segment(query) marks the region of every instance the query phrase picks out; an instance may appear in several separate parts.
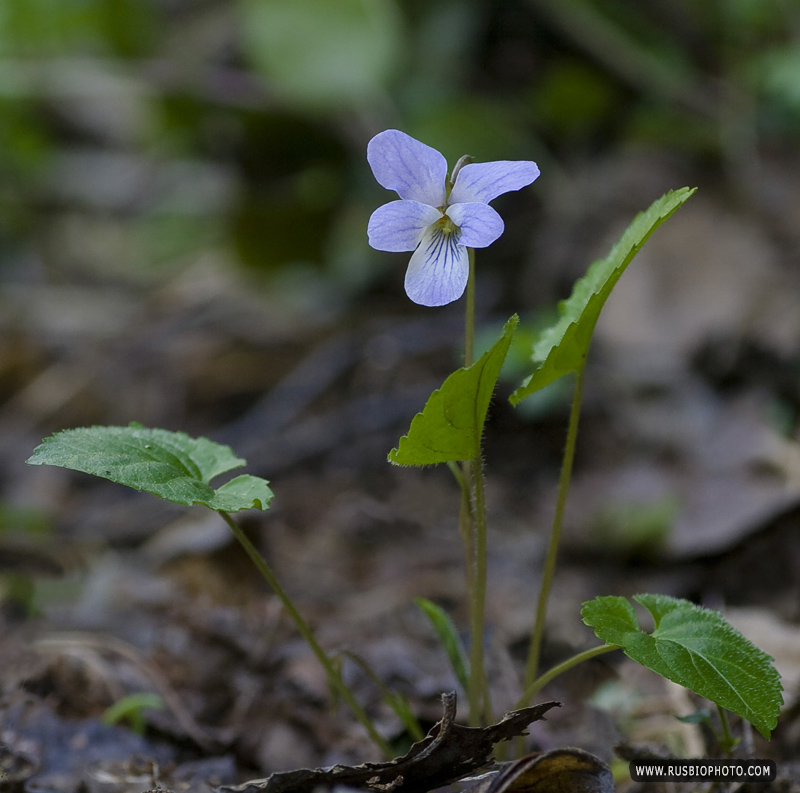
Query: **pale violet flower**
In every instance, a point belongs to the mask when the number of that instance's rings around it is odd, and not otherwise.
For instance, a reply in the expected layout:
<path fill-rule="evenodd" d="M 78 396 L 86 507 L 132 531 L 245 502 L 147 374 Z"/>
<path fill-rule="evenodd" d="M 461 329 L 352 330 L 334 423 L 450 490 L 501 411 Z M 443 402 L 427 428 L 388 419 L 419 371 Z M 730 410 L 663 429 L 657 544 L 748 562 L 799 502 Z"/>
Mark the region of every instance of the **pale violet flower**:
<path fill-rule="evenodd" d="M 483 248 L 494 242 L 504 231 L 503 219 L 487 204 L 500 195 L 527 186 L 539 176 L 539 167 L 531 161 L 503 161 L 472 163 L 463 157 L 448 180 L 447 162 L 441 153 L 400 131 L 391 129 L 380 133 L 371 139 L 367 148 L 367 159 L 376 179 L 384 188 L 396 191 L 401 199 L 387 203 L 373 212 L 368 225 L 369 244 L 375 249 L 392 252 L 414 251 L 406 273 L 405 290 L 412 301 L 425 306 L 441 306 L 458 299 L 466 288 L 469 273 L 468 248 Z"/>

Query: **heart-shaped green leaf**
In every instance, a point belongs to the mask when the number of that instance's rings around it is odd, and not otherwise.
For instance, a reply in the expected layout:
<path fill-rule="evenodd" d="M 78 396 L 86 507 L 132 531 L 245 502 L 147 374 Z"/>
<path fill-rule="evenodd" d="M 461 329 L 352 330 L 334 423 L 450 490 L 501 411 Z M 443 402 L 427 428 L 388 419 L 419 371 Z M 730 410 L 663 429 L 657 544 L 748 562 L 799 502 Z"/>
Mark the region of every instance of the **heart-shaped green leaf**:
<path fill-rule="evenodd" d="M 233 512 L 253 508 L 266 510 L 273 495 L 266 480 L 248 475 L 236 477 L 215 490 L 208 484 L 216 476 L 245 465 L 245 460 L 238 458 L 228 446 L 221 445 L 204 438 L 193 438 L 183 433 L 142 427 L 136 423 L 126 427 L 112 426 L 98 426 L 66 430 L 46 438 L 26 462 L 33 465 L 52 465 L 89 473 L 140 490 L 144 490 L 174 503 L 183 505 L 202 504 L 212 509 Z"/>
<path fill-rule="evenodd" d="M 400 465 L 425 465 L 473 459 L 479 454 L 480 442 L 491 397 L 518 322 L 518 315 L 513 315 L 505 325 L 501 338 L 470 367 L 459 369 L 448 377 L 440 388 L 430 396 L 422 412 L 414 417 L 407 435 L 401 438 L 397 447 L 387 455 L 390 462 Z"/>
<path fill-rule="evenodd" d="M 583 621 L 594 629 L 596 636 L 608 644 L 620 646 L 629 657 L 651 670 L 687 688 L 748 720 L 767 738 L 776 725 L 782 702 L 780 677 L 768 655 L 754 645 L 726 621 L 720 613 L 700 607 L 688 601 L 662 595 L 642 594 L 633 598 L 652 614 L 655 625 L 651 634 L 640 630 L 633 607 L 626 598 L 614 596 L 600 597 L 584 603 L 582 610 Z"/>
<path fill-rule="evenodd" d="M 606 258 L 594 262 L 583 277 L 575 283 L 572 294 L 559 305 L 560 318 L 556 323 L 542 333 L 533 350 L 532 358 L 536 367 L 532 375 L 511 395 L 510 400 L 514 405 L 564 375 L 579 370 L 586 358 L 593 332 L 603 306 L 623 272 L 653 232 L 666 220 L 695 192 L 696 188 L 682 188 L 670 192 L 658 199 L 646 210 L 637 215 Z"/>

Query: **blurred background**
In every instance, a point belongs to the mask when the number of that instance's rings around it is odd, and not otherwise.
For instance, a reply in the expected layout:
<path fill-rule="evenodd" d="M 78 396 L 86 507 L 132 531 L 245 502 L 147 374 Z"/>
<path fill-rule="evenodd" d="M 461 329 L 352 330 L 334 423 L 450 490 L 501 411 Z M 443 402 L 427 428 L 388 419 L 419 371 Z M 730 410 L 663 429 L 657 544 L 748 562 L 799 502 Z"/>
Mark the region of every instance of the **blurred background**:
<path fill-rule="evenodd" d="M 426 703 L 453 683 L 428 630 L 408 609 L 414 595 L 434 596 L 464 620 L 454 487 L 446 471 L 396 471 L 384 459 L 428 395 L 458 363 L 463 307 L 424 309 L 409 302 L 401 289 L 408 255 L 379 253 L 367 247 L 369 213 L 393 197 L 375 183 L 365 159 L 366 142 L 380 130 L 396 127 L 441 150 L 449 160 L 535 159 L 543 174 L 532 186 L 494 202 L 507 223 L 504 237 L 478 256 L 479 328 L 487 346 L 511 312 L 524 319 L 487 430 L 487 464 L 495 529 L 491 618 L 511 668 L 530 623 L 564 435 L 570 383 L 559 383 L 514 412 L 504 399 L 524 375 L 531 343 L 593 259 L 603 256 L 633 216 L 669 189 L 697 185 L 698 194 L 652 238 L 615 291 L 597 328 L 567 532 L 569 566 L 549 642 L 553 657 L 590 639 L 577 614 L 581 598 L 651 588 L 717 605 L 769 608 L 770 619 L 800 619 L 796 505 L 800 496 L 800 153 L 800 6 L 793 0 L 252 0 L 1 0 L 0 28 L 0 589 L 9 625 L 45 617 L 51 625 L 114 632 L 159 659 L 175 686 L 185 686 L 187 646 L 199 642 L 208 668 L 192 671 L 195 719 L 225 725 L 238 761 L 258 770 L 327 759 L 335 729 L 297 736 L 303 713 L 283 722 L 262 679 L 266 667 L 313 701 L 324 686 L 284 625 L 281 641 L 266 648 L 245 642 L 273 605 L 246 570 L 222 527 L 105 483 L 23 464 L 42 436 L 67 427 L 135 421 L 229 442 L 276 489 L 275 509 L 249 520 L 289 587 L 337 643 L 354 625 L 378 669 Z M 97 715 L 120 691 L 101 687 L 94 703 L 46 664 L 37 691 L 52 694 L 67 714 Z M 222 693 L 197 695 L 232 658 L 210 660 L 209 638 L 257 661 Z M 168 711 L 152 717 L 162 734 L 186 734 Z M 501 674 L 499 701 L 514 701 Z"/>

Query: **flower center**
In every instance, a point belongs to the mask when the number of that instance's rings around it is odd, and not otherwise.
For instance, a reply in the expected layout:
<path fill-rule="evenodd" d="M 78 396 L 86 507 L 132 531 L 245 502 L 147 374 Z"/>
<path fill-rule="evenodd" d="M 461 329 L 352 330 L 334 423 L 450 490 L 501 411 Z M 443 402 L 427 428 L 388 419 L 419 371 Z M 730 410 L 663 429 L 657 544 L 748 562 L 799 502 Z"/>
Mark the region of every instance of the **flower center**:
<path fill-rule="evenodd" d="M 436 225 L 440 228 L 441 232 L 447 235 L 453 234 L 461 229 L 454 223 L 450 217 L 445 214 L 442 208 L 442 216 L 436 221 Z"/>

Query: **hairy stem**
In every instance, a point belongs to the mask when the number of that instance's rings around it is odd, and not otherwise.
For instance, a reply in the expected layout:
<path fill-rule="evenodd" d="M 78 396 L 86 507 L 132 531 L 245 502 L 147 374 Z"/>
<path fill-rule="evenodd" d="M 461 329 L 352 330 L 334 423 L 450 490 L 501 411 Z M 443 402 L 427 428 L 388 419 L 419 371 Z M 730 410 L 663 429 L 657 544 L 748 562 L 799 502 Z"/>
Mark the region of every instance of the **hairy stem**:
<path fill-rule="evenodd" d="M 339 694 L 368 733 L 369 737 L 388 759 L 392 758 L 394 753 L 388 744 L 377 731 L 368 715 L 360 705 L 344 681 L 340 672 L 316 640 L 310 627 L 298 611 L 264 558 L 239 526 L 226 511 L 220 510 L 218 512 L 232 530 L 235 536 L 257 568 L 279 599 L 300 633 L 322 666 L 333 689 Z"/>
<path fill-rule="evenodd" d="M 482 464 L 482 456 L 480 452 L 474 459 L 465 461 L 462 465 L 462 498 L 460 518 L 467 562 L 466 573 L 470 607 L 471 637 L 469 686 L 468 697 L 471 726 L 479 726 L 482 720 L 490 717 L 491 709 L 483 655 L 486 581 L 486 513 Z M 474 361 L 476 271 L 474 250 L 468 247 L 469 271 L 466 293 L 464 352 L 464 367 L 470 367 Z"/>
<path fill-rule="evenodd" d="M 547 607 L 555 570 L 564 514 L 570 482 L 575 451 L 582 397 L 585 361 L 577 372 L 574 394 L 570 413 L 567 437 L 561 471 L 553 524 L 543 571 L 535 621 L 530 643 L 523 688 L 527 691 L 537 676 L 545 627 Z"/>
<path fill-rule="evenodd" d="M 474 588 L 473 581 L 473 527 L 475 519 L 472 500 L 471 473 L 471 467 L 464 463 L 462 468 L 457 462 L 449 462 L 448 465 L 461 490 L 461 495 L 459 507 L 459 530 L 462 542 L 464 557 L 467 591 L 471 600 L 471 594 Z"/>
<path fill-rule="evenodd" d="M 472 621 L 470 663 L 470 719 L 473 726 L 479 726 L 481 717 L 491 722 L 491 706 L 483 656 L 485 609 L 487 574 L 487 528 L 484 483 L 484 478 L 480 457 L 472 461 L 474 492 L 474 563 L 471 617 Z M 476 717 L 472 717 L 473 701 L 478 709 Z"/>

